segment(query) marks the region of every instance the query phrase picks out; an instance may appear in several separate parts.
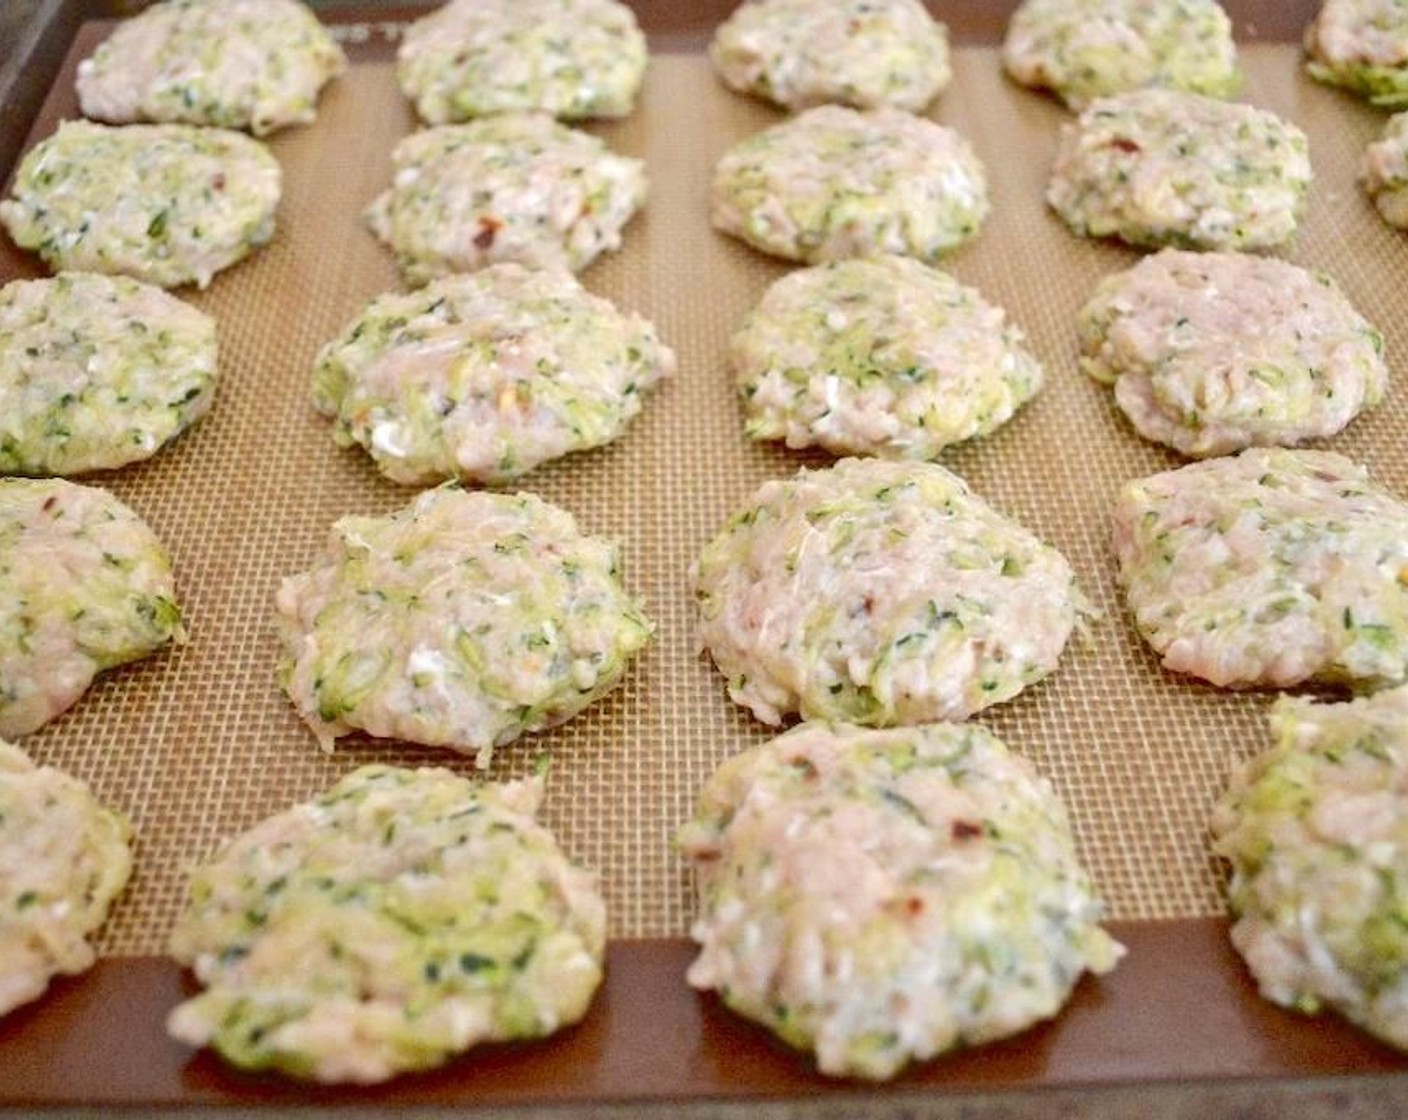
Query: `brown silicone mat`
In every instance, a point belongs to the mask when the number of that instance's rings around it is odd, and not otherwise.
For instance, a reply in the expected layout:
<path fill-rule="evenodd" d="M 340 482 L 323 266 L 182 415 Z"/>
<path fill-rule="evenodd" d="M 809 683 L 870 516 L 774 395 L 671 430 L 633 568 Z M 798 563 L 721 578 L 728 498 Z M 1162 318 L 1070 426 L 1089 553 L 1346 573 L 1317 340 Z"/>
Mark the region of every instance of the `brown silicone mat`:
<path fill-rule="evenodd" d="M 351 47 L 354 67 L 324 98 L 317 125 L 276 136 L 271 145 L 285 167 L 285 194 L 274 244 L 190 298 L 220 321 L 223 377 L 215 412 L 159 458 L 101 479 L 149 521 L 173 552 L 191 638 L 184 648 L 106 676 L 70 714 L 24 742 L 35 758 L 78 774 L 134 820 L 139 871 L 101 939 L 106 956 L 160 954 L 181 900 L 184 867 L 226 837 L 370 760 L 474 770 L 470 758 L 357 738 L 322 756 L 277 688 L 272 596 L 281 577 L 310 563 L 336 516 L 397 508 L 411 493 L 381 479 L 360 451 L 339 451 L 308 400 L 312 356 L 373 295 L 398 284 L 392 261 L 364 229 L 359 213 L 387 181 L 389 148 L 414 124 L 394 85 L 385 28 Z M 652 318 L 680 354 L 680 367 L 618 445 L 542 468 L 522 484 L 574 511 L 584 529 L 623 540 L 628 582 L 646 596 L 658 636 L 621 688 L 583 718 L 497 754 L 493 777 L 523 773 L 541 749 L 554 758 L 546 816 L 570 851 L 602 872 L 615 938 L 683 936 L 690 916 L 689 884 L 671 844 L 700 784 L 721 758 L 770 734 L 727 702 L 720 676 L 695 653 L 685 571 L 696 550 L 761 480 L 826 460 L 746 443 L 724 358 L 730 331 L 784 266 L 712 232 L 707 220 L 710 169 L 727 146 L 781 115 L 723 90 L 700 55 L 657 55 L 639 111 L 627 121 L 592 128 L 619 150 L 646 158 L 653 189 L 648 210 L 629 227 L 624 250 L 584 274 L 588 287 Z M 1115 919 L 1188 918 L 1221 914 L 1218 873 L 1203 838 L 1206 810 L 1233 760 L 1260 748 L 1266 696 L 1225 694 L 1164 675 L 1124 622 L 1107 553 L 1107 506 L 1124 480 L 1177 464 L 1174 456 L 1140 442 L 1074 362 L 1073 315 L 1100 276 L 1136 261 L 1134 252 L 1078 241 L 1041 205 L 1042 189 L 1062 109 L 1003 80 L 992 48 L 958 50 L 955 81 L 934 114 L 971 138 L 990 169 L 994 210 L 979 240 L 950 259 L 951 271 L 1008 309 L 1047 366 L 1048 388 L 1001 433 L 944 458 L 995 504 L 1062 548 L 1105 617 L 1089 650 L 1071 649 L 1056 676 L 983 720 L 1035 761 L 1068 800 L 1086 859 Z M 1245 46 L 1246 99 L 1286 115 L 1310 133 L 1317 178 L 1293 260 L 1330 271 L 1387 336 L 1392 365 L 1408 362 L 1408 245 L 1381 223 L 1354 183 L 1358 155 L 1384 117 L 1304 78 L 1291 45 Z M 1369 464 L 1380 481 L 1408 494 L 1408 391 L 1395 384 L 1385 405 L 1331 445 Z M 71 68 L 101 32 L 85 27 L 36 130 L 47 134 L 57 116 L 73 115 Z M 7 244 L 0 252 L 0 280 L 39 272 Z"/>

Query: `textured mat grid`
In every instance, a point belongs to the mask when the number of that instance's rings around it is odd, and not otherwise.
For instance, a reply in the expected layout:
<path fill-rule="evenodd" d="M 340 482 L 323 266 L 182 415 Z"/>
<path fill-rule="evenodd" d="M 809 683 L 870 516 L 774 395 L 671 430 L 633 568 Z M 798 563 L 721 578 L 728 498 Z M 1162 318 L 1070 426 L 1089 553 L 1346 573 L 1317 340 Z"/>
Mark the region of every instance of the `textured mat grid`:
<path fill-rule="evenodd" d="M 70 769 L 131 815 L 138 838 L 138 875 L 102 937 L 105 954 L 160 953 L 180 905 L 185 867 L 231 834 L 371 760 L 451 767 L 471 775 L 472 760 L 428 749 L 351 739 L 332 756 L 321 755 L 273 681 L 278 649 L 271 601 L 281 577 L 309 564 L 336 516 L 391 511 L 412 494 L 381 479 L 360 453 L 339 451 L 308 400 L 312 356 L 372 296 L 398 284 L 394 265 L 363 227 L 360 211 L 387 182 L 391 145 L 414 125 L 395 88 L 384 45 L 372 44 L 325 100 L 318 124 L 277 137 L 272 144 L 285 169 L 285 194 L 275 243 L 192 298 L 220 321 L 223 376 L 216 410 L 174 448 L 148 463 L 100 479 L 145 516 L 173 552 L 191 636 L 187 646 L 105 677 L 69 715 L 24 742 L 37 759 Z M 620 444 L 536 471 L 522 485 L 574 511 L 584 529 L 622 540 L 628 582 L 645 596 L 658 633 L 621 688 L 577 721 L 497 754 L 492 776 L 521 775 L 544 749 L 554 759 L 546 817 L 572 852 L 602 872 L 615 937 L 683 935 L 690 913 L 688 882 L 670 843 L 700 784 L 723 757 L 770 734 L 727 701 L 719 675 L 695 654 L 685 570 L 700 546 L 760 481 L 827 460 L 746 443 L 723 359 L 731 330 L 784 267 L 711 232 L 707 221 L 710 169 L 728 145 L 781 115 L 721 89 L 701 56 L 667 55 L 655 59 L 640 112 L 627 121 L 593 128 L 619 150 L 646 157 L 653 188 L 648 211 L 628 229 L 625 249 L 584 274 L 587 286 L 651 317 L 681 356 L 679 376 L 660 387 Z M 1088 863 L 1115 918 L 1192 917 L 1220 912 L 1218 870 L 1207 854 L 1202 822 L 1232 760 L 1260 748 L 1267 696 L 1230 695 L 1167 677 L 1125 624 L 1107 552 L 1107 508 L 1123 481 L 1177 463 L 1172 455 L 1141 443 L 1074 363 L 1073 316 L 1099 277 L 1136 261 L 1134 252 L 1075 240 L 1040 203 L 1061 109 L 1005 83 L 991 49 L 958 51 L 955 83 L 934 114 L 971 137 L 989 167 L 995 209 L 981 237 L 949 264 L 1025 327 L 1049 374 L 1046 391 L 1001 433 L 944 458 L 991 501 L 1066 551 L 1103 618 L 1051 679 L 984 720 L 1034 761 L 1066 797 Z M 1331 272 L 1389 337 L 1391 363 L 1405 369 L 1408 247 L 1378 220 L 1353 181 L 1360 152 L 1383 118 L 1301 77 L 1292 46 L 1244 47 L 1248 100 L 1281 111 L 1310 132 L 1317 177 L 1308 222 L 1290 258 Z M 1408 391 L 1396 383 L 1386 405 L 1332 445 L 1369 463 L 1382 481 L 1408 493 Z M 7 245 L 0 253 L 0 278 L 38 273 Z M 74 114 L 63 78 L 46 113 Z"/>

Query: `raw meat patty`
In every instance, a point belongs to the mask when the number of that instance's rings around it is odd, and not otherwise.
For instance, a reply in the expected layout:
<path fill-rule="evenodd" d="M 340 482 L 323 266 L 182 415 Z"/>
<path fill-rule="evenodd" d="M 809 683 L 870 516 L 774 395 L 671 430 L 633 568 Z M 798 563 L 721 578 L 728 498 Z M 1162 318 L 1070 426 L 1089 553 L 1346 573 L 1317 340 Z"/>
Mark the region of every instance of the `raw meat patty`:
<path fill-rule="evenodd" d="M 493 747 L 565 721 L 617 685 L 631 656 L 644 646 L 653 630 L 638 601 L 622 588 L 615 544 L 580 534 L 571 515 L 529 494 L 501 495 L 443 487 L 420 494 L 410 505 L 386 517 L 344 517 L 334 525 L 326 552 L 313 569 L 285 579 L 277 595 L 285 653 L 281 674 L 284 688 L 325 749 L 352 731 L 478 753 L 480 766 L 487 766 Z"/>
<path fill-rule="evenodd" d="M 378 1082 L 404 1071 L 430 1068 L 483 1041 L 540 1038 L 582 1018 L 602 977 L 606 914 L 594 875 L 572 864 L 535 816 L 543 794 L 541 778 L 495 785 L 473 783 L 444 770 L 367 766 L 352 772 L 317 798 L 267 819 L 239 837 L 191 875 L 187 907 L 170 940 L 173 956 L 192 969 L 206 990 L 175 1008 L 167 1023 L 172 1036 L 194 1046 L 210 1045 L 234 1065 L 324 1082 Z"/>
<path fill-rule="evenodd" d="M 986 172 L 970 145 L 956 131 L 896 109 L 865 111 L 824 105 L 751 136 L 729 150 L 718 163 L 713 181 L 713 226 L 768 254 L 809 263 L 882 253 L 904 254 L 931 262 L 975 236 L 988 210 Z"/>
<path fill-rule="evenodd" d="M 880 726 L 962 718 L 1011 697 L 1053 671 L 1072 630 L 1089 611 L 1065 557 L 979 500 L 959 477 L 935 464 L 848 458 L 831 467 L 765 483 L 702 552 L 692 571 L 701 642 L 727 679 L 730 697 L 766 723 L 779 724 L 787 713 Z"/>
<path fill-rule="evenodd" d="M 289 124 L 312 122 L 319 93 L 325 83 L 346 70 L 346 58 L 309 8 L 295 0 L 164 0 L 118 25 L 93 55 L 79 64 L 77 90 L 84 115 L 114 124 L 141 122 L 182 123 L 248 130 L 261 137 Z"/>
<path fill-rule="evenodd" d="M 1362 183 L 1382 217 L 1391 225 L 1400 228 L 1408 228 L 1408 112 L 1396 114 L 1387 121 L 1381 138 L 1368 145 L 1365 154 L 1361 174 Z"/>
<path fill-rule="evenodd" d="M 1114 386 L 1116 401 L 1142 436 L 1198 458 L 1227 454 L 1252 445 L 1289 445 L 1337 433 L 1364 409 L 1380 403 L 1388 380 L 1382 335 L 1358 313 L 1331 278 L 1282 261 L 1243 254 L 1165 250 L 1103 281 L 1078 317 L 1083 369 L 1097 380 Z"/>
<path fill-rule="evenodd" d="M 470 271 L 495 262 L 512 261 L 538 268 L 564 268 L 579 272 L 604 251 L 620 248 L 622 228 L 645 202 L 647 187 L 643 161 L 614 154 L 599 139 L 559 124 L 544 115 L 513 114 L 423 130 L 400 141 L 393 152 L 394 185 L 375 200 L 366 215 L 373 232 L 395 252 L 407 282 L 416 286 L 448 273 Z"/>
<path fill-rule="evenodd" d="M 820 1070 L 828 1075 L 889 1078 L 910 1061 L 1007 1036 L 1058 1013 L 1082 971 L 1105 973 L 1124 951 L 1098 926 L 1102 907 L 1079 861 L 1064 808 L 1047 782 L 989 732 L 975 725 L 940 724 L 889 730 L 806 724 L 725 762 L 704 788 L 696 815 L 680 832 L 680 845 L 695 871 L 701 905 L 691 933 L 702 949 L 687 976 L 694 987 L 716 990 L 730 1008 L 769 1027 L 792 1046 L 815 1051 Z"/>
<path fill-rule="evenodd" d="M 104 490 L 59 480 L 27 480 L 0 478 L 0 736 L 16 737 L 31 733 L 75 704 L 99 672 L 149 655 L 170 641 L 184 639 L 169 557 L 159 541 L 135 513 Z"/>
<path fill-rule="evenodd" d="M 1150 89 L 1099 99 L 1082 112 L 1077 124 L 1064 124 L 1046 199 L 1076 233 L 1091 237 L 1116 237 L 1135 245 L 1224 250 L 1268 249 L 1287 241 L 1296 230 L 1312 175 L 1306 136 L 1297 127 L 1268 111 L 1178 91 Z"/>
<path fill-rule="evenodd" d="M 454 0 L 409 26 L 398 51 L 397 80 L 423 120 L 434 125 L 507 112 L 538 111 L 566 120 L 599 117 L 623 117 L 631 112 L 647 66 L 647 44 L 630 7 L 615 0 Z"/>
<path fill-rule="evenodd" d="M 1241 83 L 1230 19 L 1213 0 L 1027 0 L 1010 17 L 1001 55 L 1006 72 L 1021 85 L 1050 89 L 1069 106 L 1080 110 L 1096 98 L 1148 87 L 1179 89 L 1215 97 L 1232 97 Z"/>
<path fill-rule="evenodd" d="M 176 124 L 114 127 L 73 120 L 31 149 L 21 162 L 11 189 L 14 197 L 0 202 L 0 219 L 18 246 L 36 252 L 52 269 L 128 275 L 167 288 L 193 283 L 206 288 L 214 275 L 270 240 L 281 191 L 281 167 L 263 144 L 235 131 Z"/>
<path fill-rule="evenodd" d="M 415 293 L 382 295 L 318 355 L 313 395 L 320 411 L 335 418 L 338 443 L 362 445 L 390 479 L 407 484 L 422 484 L 450 477 L 497 483 L 518 477 L 545 461 L 615 440 L 641 408 L 643 393 L 675 368 L 675 357 L 641 316 L 621 314 L 610 302 L 586 291 L 569 272 L 530 270 L 516 264 L 498 264 L 469 275 L 441 278 Z"/>
<path fill-rule="evenodd" d="M 33 475 L 63 475 L 116 468 L 151 456 L 209 411 L 214 396 L 218 354 L 215 320 L 158 288 L 128 278 L 64 272 L 51 280 L 15 281 L 0 290 L 0 472 Z"/>
<path fill-rule="evenodd" d="M 130 828 L 124 816 L 100 806 L 84 784 L 53 768 L 36 766 L 21 750 L 0 740 L 0 1016 L 41 996 L 54 975 L 79 973 L 91 967 L 97 957 L 87 938 L 105 922 L 111 903 L 126 885 L 131 871 Z"/>
<path fill-rule="evenodd" d="M 1376 688 L 1408 678 L 1408 505 L 1371 482 L 1366 471 L 1341 455 L 1318 451 L 1252 448 L 1235 457 L 1208 460 L 1130 483 L 1121 493 L 1114 512 L 1114 547 L 1133 622 L 1169 670 L 1194 675 L 1221 687 L 1292 686 L 1309 681 L 1344 682 Z"/>
<path fill-rule="evenodd" d="M 1276 745 L 1237 768 L 1210 821 L 1217 851 L 1233 865 L 1228 898 L 1237 919 L 1230 934 L 1268 1000 L 1308 1014 L 1328 1005 L 1389 1044 L 1408 1051 L 1408 928 L 1402 918 L 1403 899 L 1408 896 L 1408 688 L 1401 687 L 1346 703 L 1324 703 L 1285 697 L 1275 704 L 1270 721 Z"/>
<path fill-rule="evenodd" d="M 749 93 L 794 110 L 832 102 L 862 108 L 890 107 L 919 112 L 947 86 L 951 77 L 947 32 L 918 0 L 751 0 L 740 5 L 715 33 L 710 50 L 711 59 L 726 85 L 740 92 Z"/>
<path fill-rule="evenodd" d="M 746 406 L 748 435 L 758 439 L 784 439 L 789 447 L 821 446 L 836 454 L 873 454 L 894 458 L 931 459 L 948 445 L 989 433 L 1004 423 L 1042 386 L 1043 372 L 1018 328 L 1005 322 L 1005 313 L 948 275 L 907 257 L 884 256 L 833 262 L 793 272 L 774 283 L 731 342 L 731 364 Z"/>
<path fill-rule="evenodd" d="M 1315 19 L 1306 29 L 1305 42 L 1308 72 L 1320 81 L 1345 87 L 1381 107 L 1398 109 L 1408 106 L 1408 5 L 1401 0 L 1325 0 Z"/>

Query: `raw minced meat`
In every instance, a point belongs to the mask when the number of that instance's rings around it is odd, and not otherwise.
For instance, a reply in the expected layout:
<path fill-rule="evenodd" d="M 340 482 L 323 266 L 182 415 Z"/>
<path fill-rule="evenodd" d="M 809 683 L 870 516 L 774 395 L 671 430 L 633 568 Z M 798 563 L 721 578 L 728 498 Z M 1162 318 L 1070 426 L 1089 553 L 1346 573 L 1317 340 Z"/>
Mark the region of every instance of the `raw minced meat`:
<path fill-rule="evenodd" d="M 779 724 L 787 713 L 878 726 L 961 718 L 1014 696 L 1053 671 L 1073 629 L 1090 611 L 1062 554 L 982 502 L 957 475 L 935 464 L 848 458 L 831 467 L 765 483 L 705 547 L 691 571 L 702 645 L 728 680 L 729 695 L 766 723 Z"/>
<path fill-rule="evenodd" d="M 50 280 L 14 281 L 0 290 L 0 418 L 0 472 L 33 475 L 62 475 L 115 468 L 150 457 L 206 413 L 213 402 L 217 368 L 216 324 L 208 315 L 153 286 L 129 278 L 65 272 Z"/>
<path fill-rule="evenodd" d="M 620 248 L 624 226 L 645 202 L 647 184 L 642 160 L 613 154 L 601 140 L 538 114 L 511 114 L 427 129 L 404 138 L 393 151 L 394 185 L 375 200 L 366 215 L 373 232 L 395 252 L 406 280 L 415 286 L 449 273 L 469 271 L 496 262 L 512 261 L 539 268 L 583 269 L 604 251 Z"/>
<path fill-rule="evenodd" d="M 530 270 L 516 264 L 498 264 L 469 275 L 442 278 L 413 293 L 381 295 L 318 355 L 313 391 L 319 411 L 336 418 L 339 444 L 361 443 L 389 478 L 409 485 L 452 477 L 499 483 L 519 476 L 548 460 L 615 440 L 641 408 L 644 393 L 675 368 L 675 356 L 642 317 L 620 313 L 609 301 L 587 292 L 569 272 Z"/>
<path fill-rule="evenodd" d="M 1408 1051 L 1408 929 L 1403 910 L 1408 891 L 1408 686 L 1344 703 L 1321 703 L 1306 699 L 1282 697 L 1271 712 L 1274 746 L 1238 767 L 1210 820 L 1216 851 L 1231 863 L 1229 900 L 1236 919 L 1230 934 L 1268 1000 L 1307 1013 L 1328 1005 L 1389 1044 Z"/>
<path fill-rule="evenodd" d="M 1078 859 L 1065 810 L 1046 781 L 983 727 L 948 724 L 885 730 L 806 724 L 726 761 L 704 787 L 695 817 L 680 831 L 680 845 L 695 871 L 701 905 L 691 933 L 702 949 L 687 978 L 797 1047 L 815 1051 L 822 1073 L 888 1079 L 910 1061 L 1013 1034 L 1057 1013 L 1082 973 L 1113 969 L 1123 951 L 1098 925 L 1102 908 Z"/>
<path fill-rule="evenodd" d="M 92 966 L 97 956 L 87 938 L 104 923 L 113 902 L 125 886 L 131 873 L 130 826 L 124 816 L 100 805 L 86 785 L 54 768 L 37 766 L 15 746 L 0 741 L 0 1016 L 42 995 L 54 975 L 79 973 Z"/>
<path fill-rule="evenodd" d="M 1357 312 L 1331 278 L 1280 260 L 1245 254 L 1164 250 L 1103 281 L 1078 317 L 1083 369 L 1095 379 L 1113 385 L 1117 402 L 1141 435 L 1197 458 L 1222 455 L 1253 445 L 1289 445 L 1337 433 L 1364 409 L 1380 403 L 1388 380 L 1382 335 Z"/>
<path fill-rule="evenodd" d="M 793 110 L 832 102 L 870 109 L 885 106 L 919 112 L 947 86 L 951 77 L 947 31 L 918 0 L 751 0 L 738 6 L 718 28 L 709 49 L 713 64 L 729 88 L 756 95 Z"/>
<path fill-rule="evenodd" d="M 1361 179 L 1377 210 L 1390 225 L 1400 228 L 1408 228 L 1408 111 L 1392 116 L 1385 126 L 1381 137 L 1368 145 L 1363 159 Z"/>
<path fill-rule="evenodd" d="M 215 275 L 271 240 L 281 189 L 281 167 L 263 144 L 239 132 L 180 124 L 111 126 L 71 120 L 30 150 L 21 161 L 11 189 L 14 198 L 0 201 L 0 219 L 18 246 L 36 252 L 52 269 L 128 275 L 165 288 L 194 283 L 204 289 Z"/>
<path fill-rule="evenodd" d="M 78 69 L 77 92 L 84 115 L 110 123 L 173 122 L 243 129 L 261 136 L 288 125 L 314 119 L 318 94 L 325 83 L 346 70 L 346 57 L 309 8 L 295 0 L 162 0 L 121 24 Z"/>
<path fill-rule="evenodd" d="M 448 486 L 422 493 L 408 506 L 386 517 L 345 516 L 334 525 L 326 551 L 314 568 L 284 580 L 277 595 L 284 647 L 281 681 L 295 706 L 326 749 L 352 731 L 478 753 L 480 766 L 487 766 L 493 747 L 562 722 L 584 709 L 618 684 L 632 655 L 645 645 L 653 629 L 638 600 L 622 587 L 615 544 L 581 534 L 569 513 L 530 494 L 472 493 Z"/>
<path fill-rule="evenodd" d="M 812 109 L 743 140 L 725 153 L 714 170 L 712 216 L 713 226 L 771 255 L 809 263 L 882 253 L 903 254 L 931 262 L 976 236 L 988 210 L 986 173 L 974 150 L 958 132 L 927 119 L 888 107 L 864 112 L 831 104 Z"/>
<path fill-rule="evenodd" d="M 1305 32 L 1308 72 L 1319 81 L 1348 88 L 1376 105 L 1396 109 L 1408 106 L 1408 5 L 1401 0 L 1326 0 Z"/>
<path fill-rule="evenodd" d="M 171 561 L 161 543 L 135 513 L 105 490 L 58 480 L 29 480 L 0 478 L 0 736 L 15 737 L 28 734 L 68 709 L 81 697 L 99 672 L 149 655 L 171 641 L 184 640 L 180 611 L 175 601 Z"/>
<path fill-rule="evenodd" d="M 1296 231 L 1312 176 L 1307 137 L 1299 128 L 1269 111 L 1175 90 L 1149 89 L 1098 99 L 1082 112 L 1077 123 L 1064 125 L 1046 196 L 1048 202 L 1076 233 L 1092 237 L 1116 237 L 1135 245 L 1228 250 L 1266 249 L 1284 243 Z"/>
<path fill-rule="evenodd" d="M 1348 682 L 1365 688 L 1396 684 L 1408 677 L 1408 505 L 1370 480 L 1367 471 L 1340 455 L 1322 451 L 1252 448 L 1234 457 L 1207 460 L 1127 484 L 1114 511 L 1114 548 L 1133 623 L 1170 670 L 1191 674 L 1222 687 L 1291 686 L 1310 681 Z"/>
<path fill-rule="evenodd" d="M 396 74 L 401 87 L 422 119 L 432 124 L 451 123 L 504 112 L 540 111 L 567 120 L 622 117 L 631 112 L 647 66 L 647 44 L 630 7 L 615 0 L 454 0 L 408 26 L 399 48 Z"/>
<path fill-rule="evenodd" d="M 1024 0 L 1010 18 L 1002 49 L 1003 64 L 1010 77 L 1024 85 L 1053 90 L 1069 106 L 1080 109 L 1096 98 L 1147 87 L 1180 89 L 1211 96 L 1229 97 L 1235 94 L 1241 83 L 1230 19 L 1215 0 Z"/>
<path fill-rule="evenodd" d="M 896 458 L 932 459 L 948 445 L 991 432 L 1008 420 L 1042 386 L 1043 372 L 1019 329 L 1005 321 L 1005 313 L 948 275 L 909 258 L 886 256 L 833 262 L 792 272 L 772 285 L 732 340 L 730 359 L 746 407 L 748 435 L 760 439 L 784 439 L 789 447 L 821 446 L 836 454 L 873 454 Z"/>
<path fill-rule="evenodd" d="M 481 1042 L 540 1038 L 582 1018 L 602 977 L 606 912 L 593 874 L 573 864 L 535 817 L 543 795 L 542 779 L 479 785 L 444 770 L 367 766 L 353 772 L 316 798 L 258 823 L 192 873 L 187 906 L 171 938 L 171 953 L 192 969 L 206 990 L 174 1008 L 167 1023 L 172 1036 L 194 1046 L 210 1045 L 237 1066 L 327 1082 L 378 1082 L 404 1071 L 428 1069 Z"/>

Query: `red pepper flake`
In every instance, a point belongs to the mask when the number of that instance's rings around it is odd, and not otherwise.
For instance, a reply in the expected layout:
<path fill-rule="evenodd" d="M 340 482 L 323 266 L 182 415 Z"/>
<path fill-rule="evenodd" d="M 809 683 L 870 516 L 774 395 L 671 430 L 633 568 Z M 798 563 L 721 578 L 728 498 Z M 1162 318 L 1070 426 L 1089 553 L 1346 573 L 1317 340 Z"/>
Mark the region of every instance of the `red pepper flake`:
<path fill-rule="evenodd" d="M 1111 141 L 1110 146 L 1121 152 L 1130 153 L 1137 153 L 1142 151 L 1142 147 L 1135 141 L 1125 137 L 1116 137 Z"/>
<path fill-rule="evenodd" d="M 498 231 L 502 226 L 503 222 L 491 217 L 481 217 L 479 221 L 479 231 L 473 238 L 474 245 L 481 250 L 486 251 L 490 249 L 494 243 Z"/>
<path fill-rule="evenodd" d="M 964 820 L 955 820 L 951 827 L 951 834 L 954 841 L 964 841 L 980 837 L 983 833 L 982 824 Z"/>
<path fill-rule="evenodd" d="M 222 173 L 216 173 L 211 180 L 211 186 L 212 190 L 219 192 L 224 190 L 226 185 L 226 176 Z"/>
<path fill-rule="evenodd" d="M 48 513 L 52 512 L 57 505 L 57 496 L 50 494 L 42 504 L 41 508 L 43 512 Z"/>

